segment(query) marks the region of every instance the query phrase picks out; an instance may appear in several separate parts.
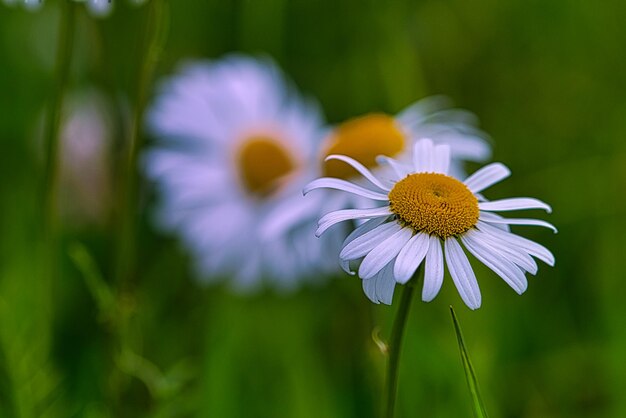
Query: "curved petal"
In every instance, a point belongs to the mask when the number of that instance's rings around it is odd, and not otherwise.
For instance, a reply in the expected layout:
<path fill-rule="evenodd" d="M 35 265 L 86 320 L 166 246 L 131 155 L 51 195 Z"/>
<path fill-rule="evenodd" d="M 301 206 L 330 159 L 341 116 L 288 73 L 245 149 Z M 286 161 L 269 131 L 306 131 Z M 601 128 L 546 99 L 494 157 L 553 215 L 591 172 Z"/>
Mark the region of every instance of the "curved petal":
<path fill-rule="evenodd" d="M 555 234 L 559 231 L 553 225 L 547 222 L 542 220 L 521 218 L 508 218 L 496 219 L 482 218 L 482 211 L 479 219 L 485 221 L 483 222 L 498 224 L 516 225 L 539 226 L 545 227 L 552 230 Z"/>
<path fill-rule="evenodd" d="M 473 310 L 481 307 L 481 293 L 475 275 L 467 257 L 464 253 L 456 238 L 447 238 L 444 243 L 445 254 L 447 265 L 453 280 L 461 297 L 468 307 Z"/>
<path fill-rule="evenodd" d="M 392 261 L 383 268 L 380 273 L 376 282 L 376 295 L 379 301 L 384 304 L 391 305 L 395 288 L 396 283 L 393 276 L 393 268 L 394 262 Z"/>
<path fill-rule="evenodd" d="M 464 183 L 473 193 L 477 193 L 503 180 L 511 174 L 510 170 L 506 166 L 501 163 L 492 163 L 483 167 L 474 173 L 465 180 Z"/>
<path fill-rule="evenodd" d="M 536 209 L 543 209 L 550 213 L 552 212 L 551 206 L 537 199 L 531 198 L 510 198 L 508 199 L 504 199 L 492 201 L 488 201 L 479 203 L 479 209 L 489 211 L 508 211 L 513 210 Z"/>
<path fill-rule="evenodd" d="M 389 206 L 379 207 L 381 208 L 359 209 L 349 209 L 334 211 L 323 216 L 318 222 L 318 227 L 316 231 L 316 236 L 320 236 L 322 234 L 329 228 L 337 223 L 348 220 L 355 219 L 368 219 L 383 216 L 387 216 L 391 214 Z"/>
<path fill-rule="evenodd" d="M 353 276 L 356 275 L 356 272 L 351 269 L 349 260 L 344 260 L 340 259 L 340 266 L 342 270 L 348 274 Z"/>
<path fill-rule="evenodd" d="M 339 256 L 341 260 L 349 261 L 362 259 L 364 257 L 378 245 L 385 240 L 390 237 L 401 229 L 401 226 L 394 223 L 391 223 L 382 225 L 368 233 L 355 239 L 344 247 L 341 251 Z"/>
<path fill-rule="evenodd" d="M 359 275 L 362 279 L 368 279 L 372 277 L 395 258 L 403 247 L 407 244 L 413 233 L 412 228 L 402 228 L 390 237 L 380 243 L 366 255 L 361 264 L 358 271 Z"/>
<path fill-rule="evenodd" d="M 534 260 L 528 253 L 528 252 L 501 239 L 488 233 L 481 231 L 476 228 L 465 233 L 465 237 L 470 240 L 479 240 L 490 247 L 492 251 L 497 253 L 506 258 L 526 271 L 534 275 L 538 269 L 537 263 Z"/>
<path fill-rule="evenodd" d="M 386 192 L 390 191 L 390 188 L 386 186 L 378 179 L 373 175 L 369 169 L 368 169 L 362 164 L 352 158 L 346 156 L 334 154 L 326 157 L 325 161 L 333 160 L 339 160 L 344 162 L 350 165 L 374 185 Z"/>
<path fill-rule="evenodd" d="M 376 161 L 380 164 L 386 164 L 390 166 L 393 170 L 396 175 L 398 180 L 403 179 L 412 172 L 412 167 L 404 164 L 392 158 L 380 155 L 382 156 L 376 157 Z"/>
<path fill-rule="evenodd" d="M 479 215 L 483 220 L 496 219 L 504 219 L 504 217 L 496 213 L 488 212 L 483 212 Z M 497 228 L 505 231 L 510 232 L 510 228 L 508 225 L 504 224 L 494 224 L 493 226 Z"/>
<path fill-rule="evenodd" d="M 378 278 L 379 277 L 375 277 L 369 280 L 362 280 L 362 287 L 365 294 L 373 303 L 379 304 L 380 302 L 377 296 L 376 291 L 376 282 Z"/>
<path fill-rule="evenodd" d="M 412 237 L 400 251 L 396 259 L 394 269 L 394 274 L 396 282 L 404 284 L 411 278 L 425 257 L 428 250 L 429 242 L 429 238 L 428 234 L 418 233 Z"/>
<path fill-rule="evenodd" d="M 384 201 L 388 201 L 389 197 L 385 194 L 373 191 L 344 180 L 333 178 L 324 177 L 315 180 L 306 185 L 303 191 L 304 196 L 312 190 L 320 188 L 327 188 L 339 190 L 354 194 L 374 200 Z"/>
<path fill-rule="evenodd" d="M 379 244 L 394 234 L 402 229 L 402 226 L 395 222 L 389 222 L 378 226 L 369 231 L 368 231 L 357 237 L 343 247 L 339 255 L 340 258 L 344 260 L 350 260 L 359 258 L 364 256 Z"/>
<path fill-rule="evenodd" d="M 344 240 L 342 244 L 342 248 L 344 247 L 355 239 L 374 229 L 375 228 L 385 222 L 386 218 L 382 217 L 371 219 L 366 221 L 362 224 L 353 230 Z"/>
<path fill-rule="evenodd" d="M 443 254 L 440 241 L 436 236 L 430 236 L 428 251 L 425 260 L 425 264 L 424 283 L 422 293 L 422 300 L 426 302 L 432 301 L 440 291 L 443 282 L 444 274 L 444 263 Z"/>
<path fill-rule="evenodd" d="M 480 261 L 497 274 L 519 294 L 522 294 L 527 288 L 527 280 L 522 270 L 504 258 L 495 254 L 489 246 L 482 243 L 478 240 L 473 240 L 463 236 L 461 239 L 468 250 Z"/>
<path fill-rule="evenodd" d="M 363 290 L 367 297 L 373 302 L 377 304 L 381 302 L 390 305 L 392 302 L 393 295 L 395 288 L 395 281 L 393 278 L 393 263 L 390 263 L 372 278 L 367 280 L 362 280 L 362 284 Z"/>
<path fill-rule="evenodd" d="M 512 233 L 504 231 L 492 225 L 479 221 L 477 225 L 480 230 L 485 232 L 492 236 L 499 238 L 507 242 L 512 246 L 520 248 L 526 251 L 531 255 L 543 261 L 550 266 L 554 266 L 555 262 L 555 257 L 547 248 L 533 241 Z"/>

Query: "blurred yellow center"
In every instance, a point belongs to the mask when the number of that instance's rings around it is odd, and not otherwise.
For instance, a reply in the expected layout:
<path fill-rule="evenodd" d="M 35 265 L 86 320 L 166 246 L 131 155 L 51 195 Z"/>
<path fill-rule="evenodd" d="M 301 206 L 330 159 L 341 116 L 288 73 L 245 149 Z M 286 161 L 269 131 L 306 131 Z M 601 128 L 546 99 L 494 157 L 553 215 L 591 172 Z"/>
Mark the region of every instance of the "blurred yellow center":
<path fill-rule="evenodd" d="M 446 175 L 434 173 L 416 173 L 407 176 L 402 180 L 397 182 L 389 194 L 390 208 L 402 223 L 411 227 L 416 231 L 434 234 L 442 238 L 458 235 L 467 231 L 477 223 L 479 216 L 478 200 L 470 190 L 461 182 Z"/>
<path fill-rule="evenodd" d="M 244 141 L 239 148 L 237 155 L 237 162 L 241 180 L 245 188 L 252 194 L 262 197 L 266 196 L 274 192 L 279 185 L 279 180 L 293 171 L 295 164 L 288 152 L 279 142 L 272 138 L 264 136 L 253 136 Z"/>
<path fill-rule="evenodd" d="M 376 113 L 349 120 L 337 127 L 330 139 L 324 158 L 329 155 L 336 154 L 344 155 L 352 158 L 369 168 L 377 167 L 376 156 L 381 155 L 392 157 L 403 151 L 405 145 L 405 138 L 394 119 L 388 115 Z M 348 179 L 358 174 L 351 166 L 339 161 L 333 160 L 324 163 L 324 176 Z"/>

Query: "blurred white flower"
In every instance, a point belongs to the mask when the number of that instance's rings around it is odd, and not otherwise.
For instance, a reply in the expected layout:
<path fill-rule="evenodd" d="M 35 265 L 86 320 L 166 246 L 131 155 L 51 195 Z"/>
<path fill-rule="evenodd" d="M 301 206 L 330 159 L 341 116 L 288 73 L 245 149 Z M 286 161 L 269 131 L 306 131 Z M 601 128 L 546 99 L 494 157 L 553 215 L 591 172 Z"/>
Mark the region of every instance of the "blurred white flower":
<path fill-rule="evenodd" d="M 94 16 L 101 17 L 105 17 L 111 14 L 114 4 L 114 0 L 72 0 L 78 3 L 85 3 L 88 10 Z M 11 6 L 22 5 L 29 10 L 39 10 L 43 5 L 45 0 L 2 0 L 6 5 Z M 140 5 L 148 1 L 146 0 L 129 0 L 129 3 L 136 5 Z"/>
<path fill-rule="evenodd" d="M 29 10 L 38 10 L 43 4 L 43 0 L 3 0 L 3 3 L 9 6 L 13 6 L 20 5 L 20 4 L 25 8 Z"/>
<path fill-rule="evenodd" d="M 510 232 L 509 225 L 538 225 L 557 230 L 550 224 L 541 220 L 503 218 L 493 212 L 527 209 L 543 209 L 552 211 L 547 204 L 533 198 L 516 198 L 486 201 L 478 193 L 509 176 L 510 172 L 503 164 L 495 163 L 483 167 L 462 182 L 450 175 L 452 148 L 447 145 L 434 145 L 430 138 L 415 142 L 411 164 L 404 164 L 389 158 L 379 159 L 381 163 L 390 165 L 393 173 L 391 181 L 381 180 L 364 166 L 351 158 L 343 156 L 330 157 L 348 164 L 370 183 L 369 189 L 344 180 L 329 178 L 315 180 L 305 188 L 305 192 L 319 188 L 337 189 L 380 202 L 385 206 L 366 209 L 350 209 L 336 211 L 321 217 L 316 235 L 320 235 L 333 225 L 346 220 L 368 219 L 345 240 L 340 256 L 344 270 L 351 272 L 350 262 L 359 264 L 358 273 L 363 282 L 364 292 L 373 302 L 391 304 L 396 282 L 404 284 L 413 276 L 420 264 L 424 262 L 424 281 L 422 299 L 429 302 L 438 294 L 444 277 L 444 253 L 449 272 L 464 302 L 473 310 L 481 306 L 481 294 L 474 272 L 459 242 L 478 259 L 497 274 L 519 294 L 527 289 L 526 272 L 537 273 L 537 265 L 532 256 L 554 266 L 554 257 L 545 247 Z"/>
<path fill-rule="evenodd" d="M 60 185 L 59 196 L 61 213 L 73 222 L 72 224 L 88 223 L 103 224 L 107 222 L 111 207 L 112 179 L 110 165 L 110 156 L 113 139 L 113 117 L 108 102 L 102 94 L 95 90 L 87 90 L 69 96 L 64 113 L 60 135 Z"/>
<path fill-rule="evenodd" d="M 491 149 L 486 134 L 476 128 L 477 118 L 471 113 L 465 110 L 450 108 L 448 98 L 441 96 L 432 96 L 416 102 L 395 116 L 379 113 L 374 113 L 351 119 L 337 126 L 326 139 L 321 159 L 333 154 L 345 155 L 354 159 L 378 175 L 387 176 L 386 166 L 378 163 L 377 157 L 381 155 L 401 161 L 410 161 L 413 142 L 422 138 L 430 138 L 437 144 L 445 144 L 450 145 L 452 156 L 451 175 L 459 178 L 464 175 L 462 163 L 466 161 L 484 162 L 491 156 Z M 358 181 L 358 173 L 351 167 L 338 161 L 331 160 L 324 163 L 322 170 L 324 176 Z M 335 193 L 329 192 L 327 210 L 351 207 L 367 204 L 367 200 L 356 196 L 337 197 Z"/>
<path fill-rule="evenodd" d="M 88 9 L 94 16 L 98 16 L 102 17 L 107 16 L 111 13 L 113 8 L 113 4 L 112 0 L 86 0 L 86 5 Z"/>
<path fill-rule="evenodd" d="M 321 115 L 315 103 L 302 99 L 291 85 L 286 83 L 280 71 L 269 59 L 260 60 L 232 54 L 218 61 L 185 65 L 178 74 L 163 83 L 149 115 L 149 128 L 158 141 L 145 157 L 145 172 L 156 184 L 161 198 L 158 222 L 161 227 L 179 235 L 189 251 L 193 254 L 198 273 L 204 279 L 232 277 L 234 286 L 241 288 L 257 286 L 265 279 L 280 288 L 293 288 L 299 280 L 318 279 L 320 274 L 336 271 L 337 266 L 331 255 L 339 249 L 341 238 L 333 235 L 321 242 L 314 237 L 315 221 L 319 216 L 319 202 L 302 198 L 301 188 L 314 178 L 320 141 L 323 136 Z"/>

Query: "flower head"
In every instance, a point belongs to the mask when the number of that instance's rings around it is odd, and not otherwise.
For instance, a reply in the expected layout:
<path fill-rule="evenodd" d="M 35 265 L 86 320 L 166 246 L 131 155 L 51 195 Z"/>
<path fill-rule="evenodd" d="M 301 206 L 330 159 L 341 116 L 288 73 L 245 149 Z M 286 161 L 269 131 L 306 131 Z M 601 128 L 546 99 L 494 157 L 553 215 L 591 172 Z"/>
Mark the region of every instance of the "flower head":
<path fill-rule="evenodd" d="M 85 3 L 87 9 L 91 15 L 98 17 L 105 17 L 111 14 L 114 4 L 114 0 L 72 0 L 78 3 Z M 45 0 L 2 0 L 6 5 L 13 6 L 22 3 L 25 8 L 29 10 L 39 10 L 43 5 Z M 139 5 L 147 1 L 148 0 L 130 0 L 130 4 Z"/>
<path fill-rule="evenodd" d="M 462 174 L 461 161 L 484 161 L 492 154 L 484 133 L 476 128 L 476 117 L 468 111 L 448 108 L 448 100 L 442 96 L 434 96 L 420 100 L 394 116 L 383 113 L 372 113 L 351 119 L 337 126 L 326 139 L 323 151 L 323 159 L 330 155 L 345 155 L 361 163 L 370 170 L 375 172 L 385 167 L 377 158 L 380 154 L 402 161 L 407 161 L 412 153 L 411 145 L 416 139 L 428 137 L 436 144 L 446 144 L 451 146 L 452 175 Z M 325 161 L 323 168 L 324 176 L 346 179 L 355 179 L 358 173 L 351 167 L 338 161 Z"/>
<path fill-rule="evenodd" d="M 461 244 L 474 256 L 497 274 L 519 294 L 527 289 L 526 272 L 537 273 L 537 266 L 534 257 L 554 266 L 554 257 L 544 246 L 509 232 L 509 225 L 537 225 L 556 230 L 551 224 L 541 220 L 531 219 L 504 218 L 493 212 L 527 209 L 551 210 L 547 204 L 533 198 L 516 198 L 487 201 L 479 193 L 510 175 L 508 168 L 499 163 L 488 164 L 461 182 L 450 175 L 451 148 L 447 145 L 435 145 L 429 138 L 415 142 L 412 163 L 405 164 L 389 158 L 378 158 L 382 164 L 387 164 L 393 169 L 392 180 L 382 180 L 356 160 L 343 156 L 328 156 L 348 164 L 369 182 L 370 188 L 339 179 L 323 178 L 314 181 L 305 188 L 305 192 L 319 188 L 333 188 L 385 203 L 381 208 L 339 210 L 325 215 L 319 220 L 318 236 L 338 222 L 354 219 L 367 220 L 348 236 L 340 253 L 343 268 L 352 274 L 351 264 L 358 264 L 358 273 L 362 280 L 365 293 L 373 302 L 390 304 L 396 283 L 404 284 L 413 276 L 419 266 L 424 262 L 424 283 L 422 297 L 423 301 L 431 301 L 439 292 L 444 278 L 444 258 L 451 276 L 464 302 L 473 310 L 481 306 L 481 294 L 475 275 Z"/>
<path fill-rule="evenodd" d="M 336 270 L 330 256 L 342 241 L 337 235 L 319 243 L 313 235 L 314 221 L 320 214 L 317 202 L 301 199 L 301 188 L 315 176 L 311 168 L 316 158 L 317 145 L 323 136 L 321 114 L 315 104 L 300 97 L 293 87 L 286 82 L 278 68 L 271 61 L 233 55 L 215 62 L 188 64 L 176 75 L 164 83 L 149 115 L 149 126 L 158 142 L 146 157 L 145 171 L 155 182 L 160 192 L 161 204 L 158 220 L 160 226 L 179 235 L 189 251 L 193 253 L 199 275 L 206 279 L 229 276 L 233 278 L 233 284 L 240 288 L 258 285 L 263 278 L 282 288 L 294 287 L 299 279 L 316 278 L 322 273 Z"/>

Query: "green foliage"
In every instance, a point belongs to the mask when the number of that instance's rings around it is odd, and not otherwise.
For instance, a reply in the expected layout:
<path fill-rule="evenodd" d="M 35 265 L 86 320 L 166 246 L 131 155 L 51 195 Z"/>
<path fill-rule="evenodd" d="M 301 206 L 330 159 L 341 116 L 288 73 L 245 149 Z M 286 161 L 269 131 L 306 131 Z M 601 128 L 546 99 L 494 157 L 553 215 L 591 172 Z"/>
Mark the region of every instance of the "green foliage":
<path fill-rule="evenodd" d="M 533 1 L 318 1 L 189 0 L 168 2 L 169 30 L 154 78 L 168 75 L 186 58 L 215 58 L 232 51 L 271 54 L 304 91 L 318 99 L 332 124 L 369 111 L 396 112 L 424 95 L 443 93 L 479 116 L 482 128 L 494 138 L 494 160 L 506 162 L 514 176 L 493 188 L 488 197 L 533 195 L 553 205 L 557 236 L 527 227 L 523 233 L 549 247 L 558 258 L 555 269 L 542 265 L 521 298 L 485 267 L 475 263 L 484 303 L 477 312 L 463 311 L 463 327 L 491 417 L 626 417 L 626 400 L 621 391 L 626 383 L 626 348 L 623 257 L 626 228 L 626 106 L 624 6 L 623 2 Z M 54 283 L 48 282 L 39 218 L 44 161 L 40 128 L 44 108 L 54 88 L 54 62 L 59 6 L 50 0 L 36 14 L 0 3 L 0 382 L 0 417 L 41 417 L 377 417 L 381 408 L 385 358 L 370 337 L 376 325 L 388 336 L 395 307 L 373 306 L 362 294 L 359 280 L 347 276 L 285 295 L 268 290 L 254 295 L 234 296 L 225 285 L 204 286 L 194 280 L 189 258 L 176 240 L 153 229 L 153 196 L 149 185 L 141 184 L 135 277 L 129 285 L 120 289 L 114 281 L 118 202 L 108 201 L 108 214 L 90 222 L 60 210 L 60 276 Z M 467 417 L 467 390 L 458 361 L 457 344 L 449 328 L 448 305 L 461 302 L 448 276 L 441 293 L 432 303 L 414 302 L 408 322 L 399 374 L 397 417 Z M 115 174 L 123 165 L 128 136 L 127 113 L 136 91 L 137 58 L 148 8 L 117 0 L 111 17 L 96 20 L 78 4 L 74 57 L 70 68 L 69 93 L 95 86 L 115 105 L 115 137 L 109 151 L 110 167 Z"/>

